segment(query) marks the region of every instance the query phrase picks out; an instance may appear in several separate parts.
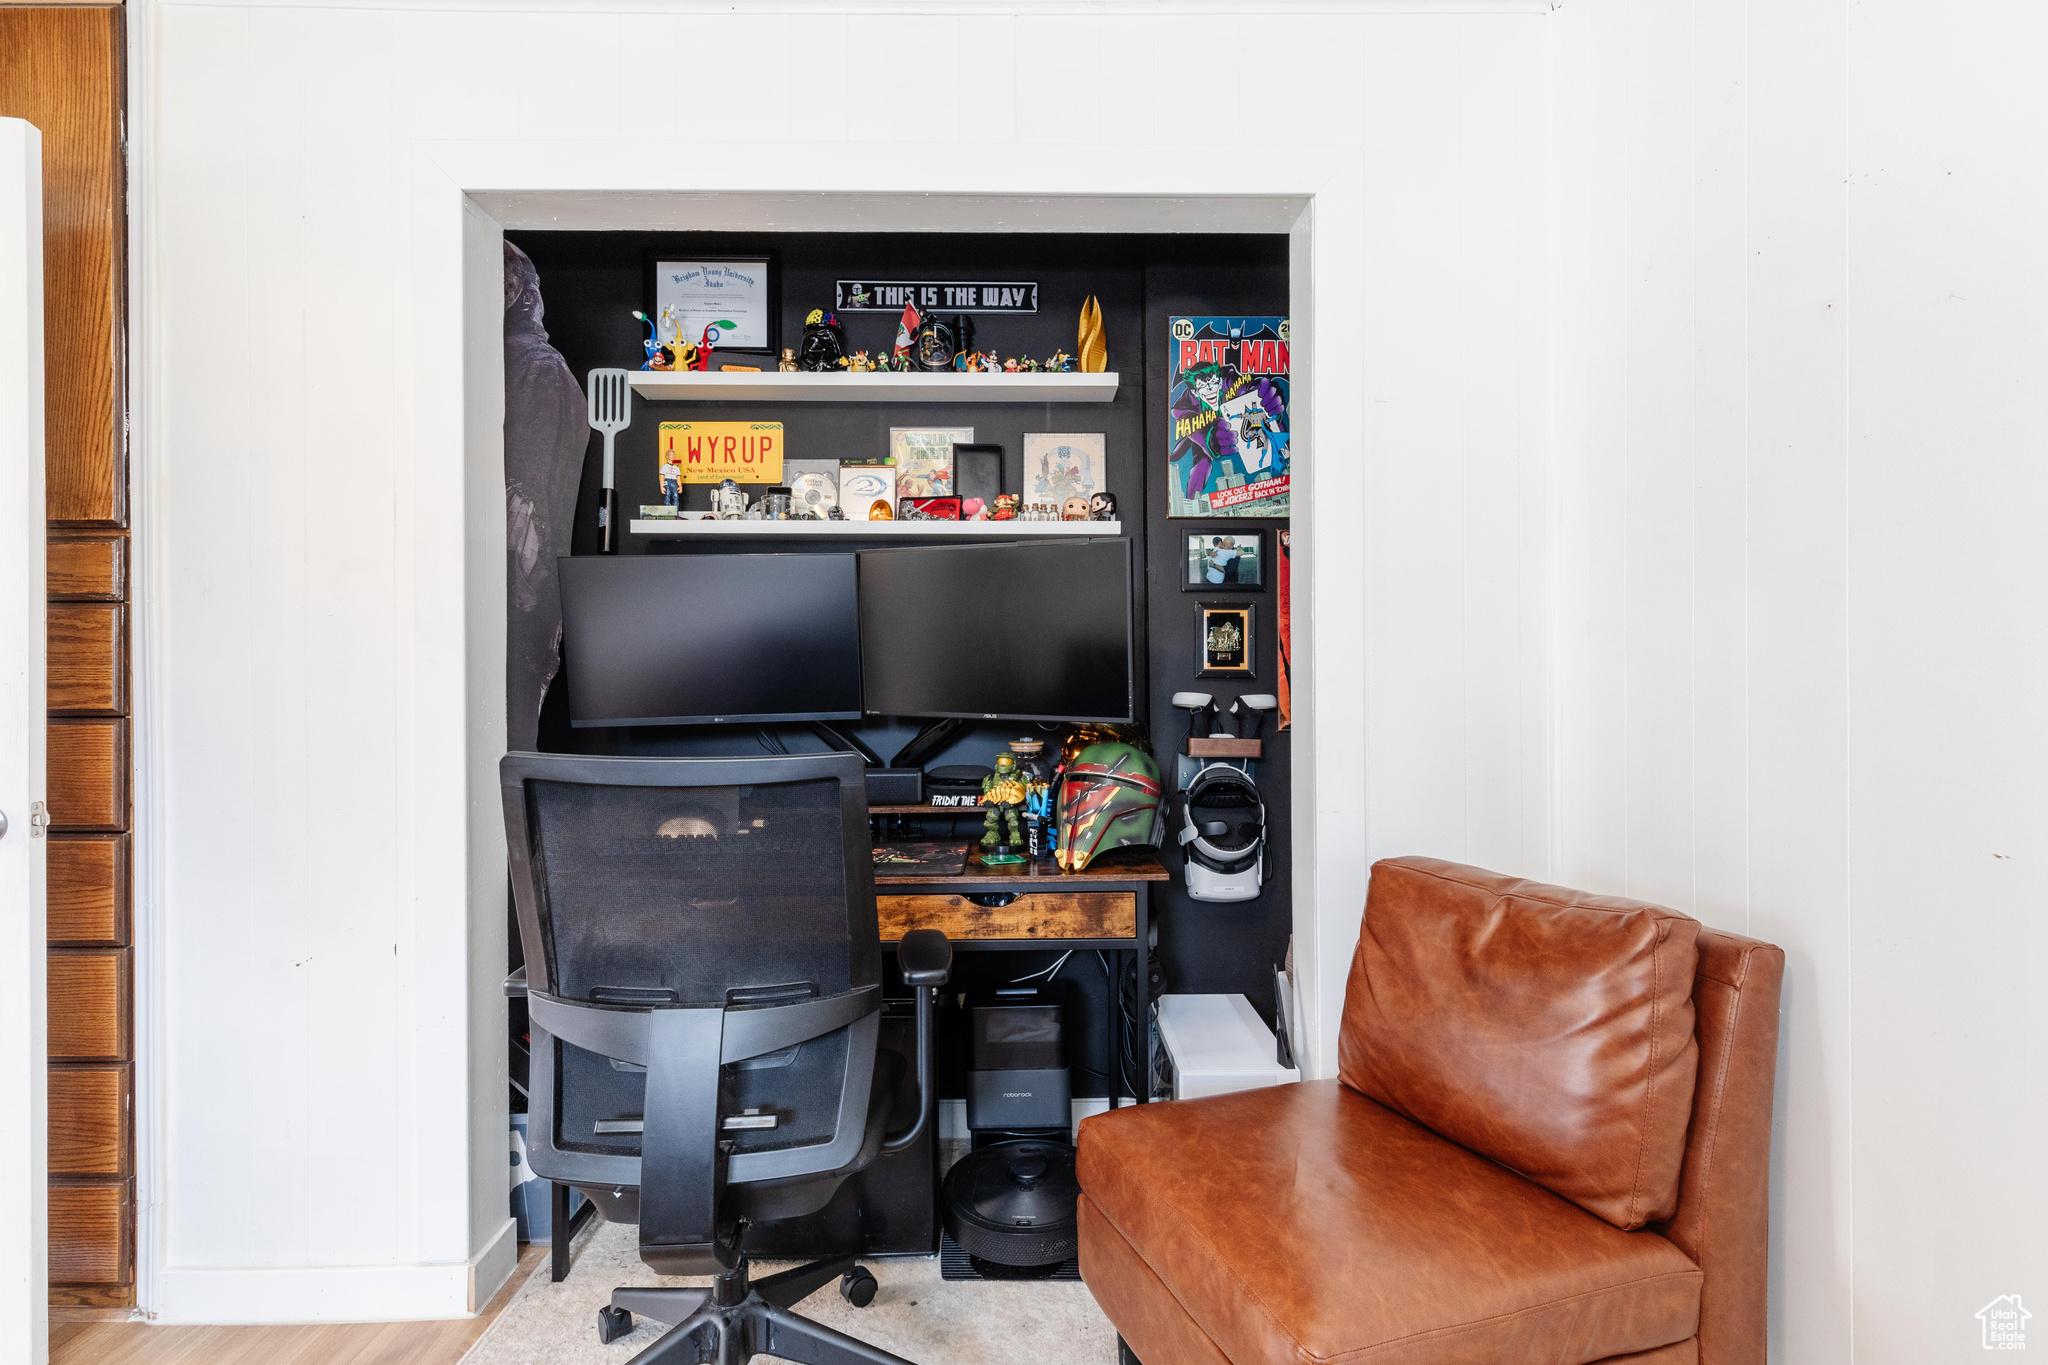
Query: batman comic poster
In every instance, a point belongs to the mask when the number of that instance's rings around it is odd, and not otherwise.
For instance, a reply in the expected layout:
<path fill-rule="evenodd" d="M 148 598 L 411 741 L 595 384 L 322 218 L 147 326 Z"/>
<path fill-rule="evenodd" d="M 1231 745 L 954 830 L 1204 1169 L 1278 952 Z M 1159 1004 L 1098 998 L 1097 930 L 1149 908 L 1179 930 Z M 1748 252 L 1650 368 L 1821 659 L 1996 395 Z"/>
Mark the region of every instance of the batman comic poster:
<path fill-rule="evenodd" d="M 1257 518 L 1290 516 L 1291 451 L 1288 416 L 1289 322 L 1285 317 L 1171 317 L 1169 409 L 1169 517 Z"/>

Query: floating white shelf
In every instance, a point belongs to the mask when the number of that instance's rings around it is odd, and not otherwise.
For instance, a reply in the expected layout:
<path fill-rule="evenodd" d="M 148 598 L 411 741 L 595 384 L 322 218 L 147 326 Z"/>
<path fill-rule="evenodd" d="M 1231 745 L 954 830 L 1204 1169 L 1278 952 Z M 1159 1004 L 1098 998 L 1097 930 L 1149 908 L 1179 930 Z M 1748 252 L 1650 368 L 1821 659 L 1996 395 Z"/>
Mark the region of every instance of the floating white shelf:
<path fill-rule="evenodd" d="M 749 537 L 831 539 L 911 537 L 942 538 L 975 538 L 997 540 L 1066 537 L 1113 537 L 1122 535 L 1121 521 L 1036 522 L 1032 521 L 879 521 L 873 522 L 797 520 L 782 521 L 633 519 L 628 523 L 631 534 L 683 538 Z"/>
<path fill-rule="evenodd" d="M 1113 401 L 1120 385 L 1118 373 L 1081 373 L 997 374 L 942 372 L 794 373 L 768 370 L 760 372 L 634 371 L 629 376 L 632 391 L 651 401 L 715 401 L 917 403 L 1105 403 Z"/>

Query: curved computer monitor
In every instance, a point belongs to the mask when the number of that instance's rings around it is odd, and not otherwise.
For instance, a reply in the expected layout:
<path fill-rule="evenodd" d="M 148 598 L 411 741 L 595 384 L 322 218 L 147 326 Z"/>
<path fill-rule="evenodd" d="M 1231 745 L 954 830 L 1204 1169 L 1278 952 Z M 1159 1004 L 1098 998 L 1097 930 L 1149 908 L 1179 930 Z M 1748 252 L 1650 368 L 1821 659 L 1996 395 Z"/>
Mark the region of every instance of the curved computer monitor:
<path fill-rule="evenodd" d="M 566 655 L 571 665 L 569 708 L 573 727 L 859 719 L 862 713 L 855 556 L 850 553 L 814 554 L 694 554 L 568 557 L 559 560 Z"/>
<path fill-rule="evenodd" d="M 859 553 L 862 706 L 868 715 L 974 719 L 1128 722 L 1133 719 L 1134 621 L 1130 541 L 1122 539 L 873 550 Z"/>

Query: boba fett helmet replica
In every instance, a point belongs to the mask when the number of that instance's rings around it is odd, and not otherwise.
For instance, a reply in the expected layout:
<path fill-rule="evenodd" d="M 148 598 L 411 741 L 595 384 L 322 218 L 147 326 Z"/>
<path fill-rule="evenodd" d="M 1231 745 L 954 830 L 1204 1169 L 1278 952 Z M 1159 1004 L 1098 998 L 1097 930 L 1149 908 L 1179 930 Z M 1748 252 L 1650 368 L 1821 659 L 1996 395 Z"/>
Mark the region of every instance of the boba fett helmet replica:
<path fill-rule="evenodd" d="M 1063 872 L 1081 873 L 1094 858 L 1113 849 L 1130 846 L 1159 846 L 1162 837 L 1160 813 L 1162 786 L 1158 767 L 1146 750 L 1123 742 L 1094 743 L 1081 751 L 1060 777 L 1057 795 L 1058 846 L 1055 857 Z"/>

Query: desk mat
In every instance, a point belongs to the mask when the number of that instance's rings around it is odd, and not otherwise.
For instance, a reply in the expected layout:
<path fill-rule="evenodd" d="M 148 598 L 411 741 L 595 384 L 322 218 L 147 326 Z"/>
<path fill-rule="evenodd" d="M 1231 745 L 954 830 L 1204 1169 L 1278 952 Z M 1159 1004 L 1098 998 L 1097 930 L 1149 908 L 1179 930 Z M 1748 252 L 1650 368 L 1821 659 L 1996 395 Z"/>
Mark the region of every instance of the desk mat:
<path fill-rule="evenodd" d="M 956 841 L 915 841 L 873 845 L 873 868 L 878 873 L 952 876 L 961 874 L 965 867 L 968 849 L 966 844 Z"/>

